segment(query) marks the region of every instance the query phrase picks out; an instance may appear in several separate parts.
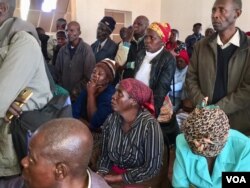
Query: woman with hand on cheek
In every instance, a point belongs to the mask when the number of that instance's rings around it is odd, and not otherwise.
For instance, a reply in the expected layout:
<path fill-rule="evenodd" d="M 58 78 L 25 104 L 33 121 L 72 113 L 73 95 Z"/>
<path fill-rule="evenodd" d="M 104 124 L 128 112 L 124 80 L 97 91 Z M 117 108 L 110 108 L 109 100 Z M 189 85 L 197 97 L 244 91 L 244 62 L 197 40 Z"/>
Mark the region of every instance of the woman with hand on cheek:
<path fill-rule="evenodd" d="M 91 160 L 90 166 L 95 172 L 96 168 L 96 162 L 99 155 L 100 147 L 101 128 L 100 127 L 104 122 L 110 113 L 112 113 L 111 100 L 112 96 L 115 92 L 115 87 L 111 84 L 115 77 L 115 61 L 108 59 L 104 59 L 96 64 L 86 88 L 82 91 L 80 95 L 77 99 L 75 103 L 72 104 L 73 110 L 73 117 L 79 119 L 87 125 L 91 129 L 94 139 L 94 143 L 93 154 Z"/>
<path fill-rule="evenodd" d="M 86 90 L 83 90 L 77 100 L 73 105 L 73 117 L 81 120 L 88 124 L 89 128 L 93 131 L 100 131 L 100 127 L 104 122 L 109 114 L 112 112 L 111 101 L 112 96 L 115 91 L 115 87 L 111 84 L 115 76 L 115 61 L 109 59 L 105 59 L 97 63 L 91 75 L 90 81 L 88 82 Z"/>

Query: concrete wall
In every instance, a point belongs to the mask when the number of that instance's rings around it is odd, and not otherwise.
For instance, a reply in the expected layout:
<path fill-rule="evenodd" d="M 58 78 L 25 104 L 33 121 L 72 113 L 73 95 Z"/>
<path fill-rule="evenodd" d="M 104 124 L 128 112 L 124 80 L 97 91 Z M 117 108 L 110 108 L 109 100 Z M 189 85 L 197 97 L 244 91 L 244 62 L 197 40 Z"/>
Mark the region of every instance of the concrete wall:
<path fill-rule="evenodd" d="M 80 23 L 82 30 L 82 36 L 85 41 L 90 44 L 95 41 L 96 35 L 96 29 L 99 21 L 104 15 L 105 9 L 110 9 L 124 11 L 132 11 L 132 16 L 131 23 L 127 24 L 131 24 L 135 18 L 139 15 L 146 15 L 152 21 L 160 20 L 161 14 L 160 15 L 161 0 L 106 0 L 76 0 L 76 20 Z"/>
<path fill-rule="evenodd" d="M 193 23 L 199 22 L 203 24 L 203 35 L 207 27 L 212 27 L 211 20 L 211 11 L 214 1 L 215 0 L 161 0 L 165 2 L 164 3 L 164 7 L 161 7 L 162 14 L 161 16 L 161 20 L 167 20 L 172 26 L 180 31 L 180 39 L 184 41 L 186 36 L 192 33 L 192 29 Z M 237 26 L 246 31 L 250 31 L 250 0 L 242 0 L 243 7 L 242 14 L 238 19 L 236 23 Z"/>
<path fill-rule="evenodd" d="M 211 11 L 214 1 L 212 0 L 135 0 L 74 0 L 76 9 L 75 17 L 77 21 L 81 24 L 82 30 L 82 37 L 86 42 L 91 43 L 95 40 L 96 35 L 96 31 L 97 25 L 99 21 L 104 15 L 104 9 L 110 9 L 124 11 L 132 11 L 132 19 L 130 25 L 136 16 L 140 15 L 146 15 L 151 21 L 165 21 L 169 22 L 172 27 L 178 29 L 180 32 L 180 39 L 184 40 L 186 36 L 192 33 L 192 25 L 197 22 L 201 22 L 203 25 L 203 34 L 207 27 L 211 27 Z M 242 0 L 243 4 L 243 12 L 241 16 L 237 22 L 237 26 L 246 31 L 250 31 L 250 5 L 249 0 Z"/>

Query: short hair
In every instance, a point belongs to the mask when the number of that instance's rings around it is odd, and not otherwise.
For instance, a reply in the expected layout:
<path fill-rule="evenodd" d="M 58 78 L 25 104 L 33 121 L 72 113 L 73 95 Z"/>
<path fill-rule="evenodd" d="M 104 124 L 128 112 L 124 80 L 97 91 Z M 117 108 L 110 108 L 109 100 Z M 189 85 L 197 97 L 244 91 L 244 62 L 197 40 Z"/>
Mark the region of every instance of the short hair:
<path fill-rule="evenodd" d="M 72 21 L 68 23 L 67 26 L 67 30 L 69 26 L 70 25 L 74 25 L 78 26 L 78 31 L 81 32 L 80 24 L 76 21 Z"/>
<path fill-rule="evenodd" d="M 172 29 L 171 32 L 175 32 L 179 37 L 179 31 L 176 29 Z"/>
<path fill-rule="evenodd" d="M 59 20 L 58 18 L 56 22 L 58 23 L 65 24 L 63 23 L 67 24 L 67 21 L 63 18 L 59 18 Z"/>
<path fill-rule="evenodd" d="M 148 28 L 149 24 L 149 20 L 146 16 L 142 15 L 139 16 L 135 19 L 141 18 L 139 19 L 143 20 L 143 22 Z"/>
<path fill-rule="evenodd" d="M 201 27 L 203 25 L 200 23 L 195 23 L 193 26 L 193 28 L 197 27 L 197 26 Z"/>
<path fill-rule="evenodd" d="M 45 34 L 45 30 L 41 27 L 37 27 L 36 30 L 38 34 Z"/>
<path fill-rule="evenodd" d="M 88 127 L 78 120 L 73 118 L 61 118 L 59 119 L 55 119 L 48 122 L 39 127 L 37 131 L 34 134 L 34 136 L 39 135 L 43 135 L 43 141 L 41 151 L 41 155 L 45 158 L 55 163 L 63 162 L 69 166 L 70 171 L 73 176 L 81 176 L 86 170 L 92 153 L 93 143 L 93 138 L 91 133 Z"/>
<path fill-rule="evenodd" d="M 239 9 L 242 9 L 242 1 L 240 0 L 233 0 L 233 3 L 237 6 L 238 6 Z"/>

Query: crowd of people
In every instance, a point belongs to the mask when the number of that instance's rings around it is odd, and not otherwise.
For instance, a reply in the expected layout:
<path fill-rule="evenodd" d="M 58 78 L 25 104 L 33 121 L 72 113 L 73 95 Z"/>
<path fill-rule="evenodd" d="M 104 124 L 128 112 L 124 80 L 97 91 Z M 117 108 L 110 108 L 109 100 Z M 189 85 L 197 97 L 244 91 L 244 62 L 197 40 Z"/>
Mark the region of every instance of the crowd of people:
<path fill-rule="evenodd" d="M 121 41 L 117 44 L 110 37 L 116 26 L 115 18 L 106 15 L 99 21 L 96 33 L 96 41 L 89 45 L 81 37 L 81 25 L 76 21 L 68 22 L 61 17 L 56 23 L 57 33 L 53 36 L 48 36 L 43 28 L 35 27 L 31 24 L 13 16 L 17 0 L 0 0 L 1 7 L 0 12 L 0 89 L 1 93 L 0 104 L 0 188 L 54 188 L 61 187 L 124 188 L 135 187 L 139 188 L 194 187 L 222 187 L 222 172 L 237 172 L 250 171 L 250 111 L 250 40 L 248 33 L 235 26 L 242 12 L 242 0 L 215 0 L 212 8 L 211 17 L 213 28 L 207 28 L 203 37 L 202 32 L 202 23 L 194 23 L 193 34 L 187 36 L 185 41 L 179 41 L 179 31 L 171 27 L 171 23 L 151 21 L 144 15 L 137 16 L 131 26 L 121 28 L 120 33 Z M 69 99 L 61 105 L 56 105 L 47 112 L 48 116 L 58 109 L 71 104 L 73 113 L 67 118 L 48 118 L 40 123 L 39 127 L 34 132 L 27 131 L 24 139 L 27 143 L 27 156 L 21 160 L 18 158 L 13 137 L 13 118 L 16 126 L 30 124 L 21 118 L 29 111 L 41 112 L 59 94 L 55 94 L 51 82 L 59 87 Z M 159 119 L 166 110 L 166 103 L 171 103 L 170 108 L 171 114 L 169 122 L 162 123 Z M 172 178 L 168 175 L 171 148 L 175 153 Z M 28 96 L 19 96 L 27 87 L 33 92 Z M 178 128 L 179 132 L 164 131 L 171 125 Z M 169 146 L 173 138 L 173 147 Z M 178 117 L 184 118 L 179 122 Z M 36 120 L 39 124 L 39 115 Z"/>

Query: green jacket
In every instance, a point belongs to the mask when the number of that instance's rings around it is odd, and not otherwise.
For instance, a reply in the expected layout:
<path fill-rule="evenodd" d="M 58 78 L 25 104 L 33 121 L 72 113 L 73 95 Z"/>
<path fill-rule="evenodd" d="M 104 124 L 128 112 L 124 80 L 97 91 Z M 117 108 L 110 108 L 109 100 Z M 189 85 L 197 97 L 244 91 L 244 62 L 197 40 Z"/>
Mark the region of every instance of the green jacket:
<path fill-rule="evenodd" d="M 239 29 L 240 37 L 240 47 L 236 49 L 229 62 L 228 67 L 228 76 L 227 95 L 216 103 L 228 115 L 230 122 L 231 128 L 238 130 L 247 135 L 250 135 L 250 39 L 246 36 L 244 32 Z M 208 38 L 205 38 L 197 43 L 194 48 L 187 74 L 185 84 L 188 94 L 194 105 L 201 103 L 202 99 L 206 96 L 208 96 L 208 103 L 211 103 L 212 98 L 215 84 L 217 67 L 217 33 Z"/>

